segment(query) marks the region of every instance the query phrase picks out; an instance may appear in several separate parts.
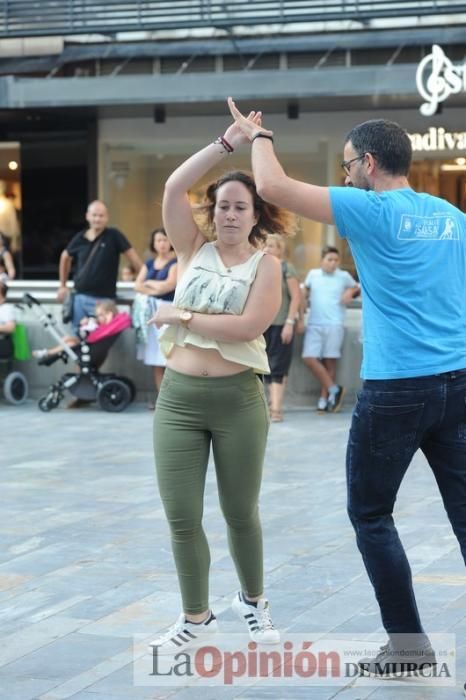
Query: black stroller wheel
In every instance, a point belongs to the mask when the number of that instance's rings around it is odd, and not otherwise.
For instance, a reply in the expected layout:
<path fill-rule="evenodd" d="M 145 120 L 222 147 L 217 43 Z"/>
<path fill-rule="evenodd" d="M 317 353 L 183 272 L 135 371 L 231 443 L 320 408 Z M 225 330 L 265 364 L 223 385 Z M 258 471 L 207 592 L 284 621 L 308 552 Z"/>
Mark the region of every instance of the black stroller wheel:
<path fill-rule="evenodd" d="M 47 397 L 43 397 L 39 399 L 38 404 L 39 409 L 44 412 L 48 412 L 52 410 L 53 407 Z"/>
<path fill-rule="evenodd" d="M 120 380 L 124 382 L 128 387 L 130 391 L 130 402 L 133 402 L 135 398 L 136 394 L 136 388 L 134 382 L 130 379 L 126 377 L 120 377 Z"/>
<path fill-rule="evenodd" d="M 16 371 L 11 373 L 5 378 L 3 389 L 5 399 L 10 403 L 16 405 L 22 404 L 26 400 L 28 392 L 28 384 L 26 378 L 22 373 Z"/>
<path fill-rule="evenodd" d="M 97 401 L 102 410 L 109 412 L 118 412 L 122 411 L 128 406 L 131 401 L 131 394 L 130 389 L 127 383 L 119 379 L 108 379 L 99 388 L 97 394 Z"/>

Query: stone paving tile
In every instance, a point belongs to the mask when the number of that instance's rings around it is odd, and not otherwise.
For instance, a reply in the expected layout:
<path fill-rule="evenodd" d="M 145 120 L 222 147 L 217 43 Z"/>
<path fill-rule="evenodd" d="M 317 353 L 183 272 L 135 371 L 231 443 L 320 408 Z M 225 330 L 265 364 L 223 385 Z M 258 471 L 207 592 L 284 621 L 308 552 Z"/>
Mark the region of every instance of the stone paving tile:
<path fill-rule="evenodd" d="M 462 691 L 462 686 L 439 688 L 430 688 L 426 686 L 411 688 L 404 687 L 400 689 L 400 686 L 391 688 L 384 686 L 377 689 L 367 697 L 371 700 L 450 700 L 453 698 L 459 698 L 464 697 Z M 343 693 L 342 700 L 345 700 Z"/>
<path fill-rule="evenodd" d="M 88 620 L 83 620 L 57 615 L 53 617 L 33 624 L 25 623 L 24 627 L 15 633 L 1 637 L 0 656 L 0 669 L 11 662 L 22 658 L 38 649 L 47 646 L 56 639 L 67 636 L 87 624 Z"/>
<path fill-rule="evenodd" d="M 62 682 L 66 679 L 77 675 L 113 655 L 127 648 L 132 640 L 105 636 L 93 637 L 79 632 L 68 634 L 64 638 L 54 641 L 19 659 L 14 662 L 4 665 L 1 670 L 2 677 L 18 677 L 22 676 L 38 678 L 52 678 Z"/>
<path fill-rule="evenodd" d="M 268 688 L 259 685 L 246 690 L 236 697 L 242 700 L 323 700 L 330 700 L 335 697 L 336 693 L 338 692 L 338 688 L 334 686 L 321 686 L 315 685 L 296 687 Z"/>
<path fill-rule="evenodd" d="M 56 681 L 48 679 L 27 678 L 23 677 L 19 678 L 5 678 L 0 672 L 0 700 L 36 700 L 40 694 L 45 692 L 56 684 Z"/>
<path fill-rule="evenodd" d="M 140 686 L 134 685 L 133 680 L 133 671 L 132 664 L 127 664 L 110 673 L 110 667 L 106 676 L 94 682 L 89 687 L 85 688 L 87 692 L 95 692 L 106 698 L 114 696 L 122 700 L 143 700 L 160 696 L 170 697 L 176 692 L 176 688 L 162 687 L 158 688 L 154 685 Z M 55 689 L 38 700 L 61 700 L 74 697 L 73 695 L 58 694 L 59 689 Z M 87 681 L 92 676 L 89 673 Z M 73 684 L 69 684 L 70 689 Z"/>
<path fill-rule="evenodd" d="M 107 693 L 103 694 L 90 691 L 82 691 L 70 696 L 70 700 L 122 700 L 122 695 L 110 695 Z M 149 696 L 145 695 L 141 695 L 136 692 L 130 697 L 134 700 L 167 700 L 174 695 L 168 695 L 164 692 L 156 693 L 152 692 Z M 48 700 L 47 696 L 43 696 L 38 700 Z"/>
<path fill-rule="evenodd" d="M 66 680 L 55 685 L 53 689 L 41 696 L 40 700 L 63 700 L 72 697 L 85 690 L 93 688 L 87 692 L 93 692 L 98 682 L 118 672 L 122 669 L 127 669 L 125 673 L 126 682 L 117 688 L 115 692 L 134 693 L 135 700 L 139 697 L 148 697 L 148 688 L 136 688 L 132 681 L 133 644 L 128 645 L 127 639 L 126 650 L 95 664 L 95 658 L 86 670 L 71 676 Z"/>
<path fill-rule="evenodd" d="M 151 698 L 182 700 L 232 700 L 236 698 L 343 700 L 404 700 L 449 700 L 458 697 L 459 688 L 430 689 L 365 686 L 363 678 L 353 685 L 268 688 L 258 682 L 250 687 L 191 687 L 159 688 L 134 686 L 132 634 L 150 635 L 172 623 L 179 610 L 180 600 L 162 505 L 156 491 L 152 449 L 152 416 L 137 404 L 122 414 L 107 414 L 94 408 L 73 412 L 61 409 L 42 415 L 32 401 L 22 407 L 2 408 L 1 491 L 0 531 L 3 545 L 0 555 L 0 700 L 145 700 Z M 350 412 L 321 417 L 310 411 L 288 411 L 284 423 L 271 425 L 261 501 L 265 546 L 266 589 L 276 624 L 284 630 L 318 635 L 330 630 L 364 640 L 381 631 L 380 618 L 346 513 L 344 460 Z M 406 476 L 397 504 L 397 523 L 411 563 L 420 608 L 427 629 L 450 632 L 457 634 L 458 678 L 466 677 L 466 573 L 430 469 L 420 454 Z M 239 633 L 241 625 L 228 606 L 238 585 L 229 551 L 212 468 L 208 472 L 205 505 L 205 528 L 212 548 L 211 601 L 223 632 Z M 18 438 L 18 426 L 27 425 L 29 439 Z"/>

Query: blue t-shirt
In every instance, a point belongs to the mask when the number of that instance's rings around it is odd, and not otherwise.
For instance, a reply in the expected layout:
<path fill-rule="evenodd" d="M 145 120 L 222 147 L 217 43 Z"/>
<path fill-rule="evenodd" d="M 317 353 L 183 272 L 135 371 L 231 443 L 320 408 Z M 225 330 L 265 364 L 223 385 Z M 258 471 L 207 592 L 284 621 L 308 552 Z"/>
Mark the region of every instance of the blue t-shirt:
<path fill-rule="evenodd" d="M 406 188 L 378 193 L 355 188 L 330 187 L 330 195 L 334 218 L 340 235 L 348 239 L 361 282 L 364 325 L 362 377 L 366 379 L 390 379 L 431 375 L 466 367 L 466 217 L 461 211 L 442 199 Z"/>
<path fill-rule="evenodd" d="M 342 303 L 341 298 L 346 289 L 356 286 L 356 282 L 349 273 L 338 268 L 334 272 L 330 273 L 325 272 L 321 267 L 316 269 L 311 269 L 306 277 L 304 284 L 311 292 L 310 301 L 310 312 L 308 318 L 308 325 L 331 326 L 344 324 L 346 312 L 346 305 Z"/>

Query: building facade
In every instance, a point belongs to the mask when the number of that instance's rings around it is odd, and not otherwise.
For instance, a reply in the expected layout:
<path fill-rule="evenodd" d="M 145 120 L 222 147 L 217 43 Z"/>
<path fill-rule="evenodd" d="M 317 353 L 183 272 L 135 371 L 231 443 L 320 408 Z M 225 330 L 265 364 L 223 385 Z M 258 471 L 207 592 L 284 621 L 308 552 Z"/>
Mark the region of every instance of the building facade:
<path fill-rule="evenodd" d="M 343 183 L 341 162 L 344 136 L 355 123 L 373 118 L 392 118 L 408 130 L 415 150 L 411 179 L 412 187 L 443 196 L 464 209 L 466 205 L 466 3 L 449 3 L 444 15 L 433 2 L 430 13 L 420 8 L 414 16 L 411 3 L 358 3 L 361 12 L 346 19 L 315 13 L 315 2 L 301 3 L 301 16 L 285 14 L 300 3 L 252 3 L 248 16 L 212 15 L 214 3 L 190 3 L 198 12 L 176 15 L 176 1 L 166 14 L 133 35 L 130 16 L 105 16 L 96 5 L 89 29 L 99 34 L 84 34 L 78 21 L 72 26 L 45 13 L 40 22 L 25 26 L 4 22 L 0 61 L 0 172 L 6 203 L 15 209 L 17 231 L 11 238 L 24 278 L 55 278 L 58 255 L 71 236 L 84 225 L 86 202 L 98 196 L 108 204 L 112 223 L 122 229 L 143 256 L 151 229 L 161 224 L 161 200 L 164 182 L 177 163 L 222 133 L 230 121 L 225 100 L 231 94 L 243 110 L 261 108 L 265 125 L 276 133 L 276 149 L 289 175 L 323 185 Z M 352 270 L 352 259 L 332 228 L 302 219 L 288 254 L 302 276 L 317 263 L 323 243 L 335 243 L 342 248 L 344 266 Z M 222 168 L 251 168 L 247 148 L 229 157 Z M 0 231 L 5 223 L 0 202 Z M 276 14 L 264 14 L 275 4 Z"/>

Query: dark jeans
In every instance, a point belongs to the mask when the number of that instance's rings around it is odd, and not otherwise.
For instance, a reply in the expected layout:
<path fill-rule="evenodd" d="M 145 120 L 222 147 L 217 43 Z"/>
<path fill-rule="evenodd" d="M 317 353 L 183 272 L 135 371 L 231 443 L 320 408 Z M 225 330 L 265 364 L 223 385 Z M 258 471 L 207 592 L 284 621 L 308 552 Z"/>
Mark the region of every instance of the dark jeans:
<path fill-rule="evenodd" d="M 434 474 L 450 521 L 466 561 L 466 369 L 432 376 L 406 379 L 365 381 L 354 411 L 347 452 L 348 512 L 356 533 L 357 543 L 380 607 L 384 626 L 388 633 L 418 633 L 423 631 L 414 595 L 410 567 L 393 521 L 392 513 L 400 484 L 417 449 L 422 450 Z M 426 541 L 428 534 L 419 532 L 419 542 Z M 428 513 L 426 513 L 426 530 L 428 526 Z"/>

